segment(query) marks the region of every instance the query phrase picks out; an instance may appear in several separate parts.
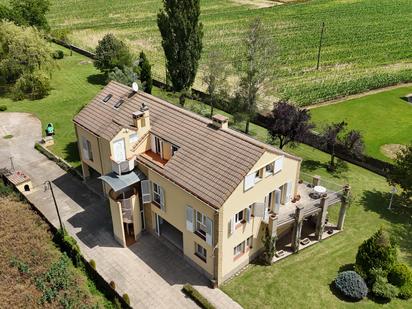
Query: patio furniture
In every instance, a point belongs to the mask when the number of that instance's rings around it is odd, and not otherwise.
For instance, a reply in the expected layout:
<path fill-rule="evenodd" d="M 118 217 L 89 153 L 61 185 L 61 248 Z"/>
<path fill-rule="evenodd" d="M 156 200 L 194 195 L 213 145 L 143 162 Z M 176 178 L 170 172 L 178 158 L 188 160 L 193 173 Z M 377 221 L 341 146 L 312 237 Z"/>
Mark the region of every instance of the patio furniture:
<path fill-rule="evenodd" d="M 321 197 L 322 195 L 326 193 L 327 189 L 325 187 L 318 185 L 313 188 L 313 197 L 317 199 Z"/>

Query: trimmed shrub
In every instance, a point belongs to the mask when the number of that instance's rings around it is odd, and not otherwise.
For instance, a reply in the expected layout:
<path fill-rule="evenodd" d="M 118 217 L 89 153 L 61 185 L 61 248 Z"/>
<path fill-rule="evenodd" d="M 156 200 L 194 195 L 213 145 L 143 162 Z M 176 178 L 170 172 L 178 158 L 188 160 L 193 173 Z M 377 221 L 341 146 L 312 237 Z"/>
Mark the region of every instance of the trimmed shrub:
<path fill-rule="evenodd" d="M 355 270 L 359 273 L 364 277 L 370 279 L 371 277 L 371 271 L 374 269 L 381 269 L 386 272 L 389 272 L 393 267 L 397 260 L 397 250 L 395 246 L 391 241 L 386 231 L 381 228 L 372 237 L 367 240 L 359 247 L 358 252 L 356 257 L 356 261 Z"/>
<path fill-rule="evenodd" d="M 346 271 L 339 273 L 335 281 L 335 286 L 340 293 L 344 296 L 352 300 L 360 300 L 367 296 L 368 292 L 368 288 L 363 278 L 359 274 L 354 271 Z"/>
<path fill-rule="evenodd" d="M 61 50 L 56 50 L 52 53 L 52 57 L 55 59 L 63 59 L 64 57 L 64 52 Z"/>
<path fill-rule="evenodd" d="M 116 285 L 114 281 L 110 281 L 109 285 L 110 285 L 111 288 L 115 290 L 116 289 Z"/>
<path fill-rule="evenodd" d="M 12 89 L 12 93 L 13 99 L 17 100 L 21 100 L 26 98 L 31 99 L 40 99 L 48 95 L 51 88 L 50 84 L 50 80 L 48 76 L 44 73 L 40 71 L 30 73 L 25 73 L 19 78 L 15 84 Z"/>
<path fill-rule="evenodd" d="M 122 294 L 124 295 L 122 296 L 125 302 L 129 305 L 130 305 L 130 299 L 127 293 L 124 293 L 126 294 Z"/>
<path fill-rule="evenodd" d="M 0 105 L 0 111 L 6 111 L 7 110 L 7 106 L 5 105 Z"/>
<path fill-rule="evenodd" d="M 96 263 L 92 258 L 89 262 L 90 266 L 94 269 L 96 269 Z"/>
<path fill-rule="evenodd" d="M 392 284 L 398 287 L 400 287 L 406 284 L 411 283 L 412 283 L 412 271 L 407 265 L 402 263 L 397 263 L 392 269 L 389 273 L 388 276 L 388 281 Z"/>
<path fill-rule="evenodd" d="M 399 289 L 395 286 L 389 283 L 386 277 L 382 276 L 377 276 L 372 286 L 372 293 L 376 296 L 380 298 L 387 299 L 389 300 L 398 296 L 399 292 Z"/>
<path fill-rule="evenodd" d="M 398 297 L 402 299 L 411 299 L 412 297 L 412 282 L 410 282 L 404 285 L 399 288 L 399 293 Z"/>
<path fill-rule="evenodd" d="M 185 284 L 182 289 L 183 292 L 189 297 L 197 304 L 202 308 L 207 309 L 215 309 L 215 307 L 202 295 L 191 285 L 189 284 Z"/>

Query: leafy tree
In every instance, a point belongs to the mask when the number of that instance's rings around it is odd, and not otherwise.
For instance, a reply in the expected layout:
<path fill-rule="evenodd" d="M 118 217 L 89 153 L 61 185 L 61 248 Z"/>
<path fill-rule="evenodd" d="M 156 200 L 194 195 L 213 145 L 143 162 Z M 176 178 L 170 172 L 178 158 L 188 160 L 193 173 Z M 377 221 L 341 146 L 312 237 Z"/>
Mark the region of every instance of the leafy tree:
<path fill-rule="evenodd" d="M 157 22 L 162 38 L 162 45 L 165 55 L 167 72 L 171 80 L 174 91 L 181 92 L 180 99 L 180 104 L 184 106 L 186 94 L 192 86 L 196 76 L 203 46 L 202 42 L 203 34 L 203 24 L 199 21 L 200 13 L 200 0 L 163 0 L 163 9 L 158 13 Z"/>
<path fill-rule="evenodd" d="M 397 260 L 397 249 L 390 239 L 388 233 L 381 228 L 373 236 L 362 243 L 358 250 L 356 257 L 356 263 L 355 267 L 358 273 L 362 274 L 365 278 L 374 278 L 374 272 L 378 269 L 382 270 L 387 275 L 389 271 L 393 268 Z"/>
<path fill-rule="evenodd" d="M 16 24 L 24 26 L 31 26 L 35 27 L 39 29 L 48 31 L 50 28 L 47 20 L 46 15 L 49 10 L 50 4 L 49 0 L 10 0 L 10 11 L 11 13 L 10 20 L 14 21 Z"/>
<path fill-rule="evenodd" d="M 249 125 L 250 121 L 254 116 L 257 110 L 257 100 L 265 82 L 271 76 L 270 65 L 270 55 L 273 55 L 273 47 L 264 28 L 263 22 L 259 18 L 251 22 L 243 42 L 242 60 L 235 63 L 239 76 L 239 82 L 233 102 L 234 104 L 238 104 L 239 108 L 240 117 L 245 118 L 246 122 L 245 133 L 249 133 Z"/>
<path fill-rule="evenodd" d="M 310 121 L 311 117 L 309 111 L 306 109 L 301 109 L 289 103 L 281 101 L 275 105 L 269 117 L 269 126 L 268 128 L 270 137 L 273 141 L 278 140 L 280 149 L 289 143 L 294 144 L 300 141 L 314 126 Z"/>
<path fill-rule="evenodd" d="M 143 50 L 140 54 L 139 59 L 140 79 L 142 83 L 144 92 L 151 94 L 152 92 L 153 83 L 151 70 L 151 66 Z"/>
<path fill-rule="evenodd" d="M 40 99 L 48 95 L 51 88 L 50 84 L 50 80 L 48 76 L 44 72 L 40 71 L 36 71 L 32 72 L 26 72 L 19 78 L 15 84 L 12 89 L 12 93 L 13 99 L 17 100 L 21 100 L 26 98 L 34 100 L 36 99 Z"/>
<path fill-rule="evenodd" d="M 48 76 L 40 72 L 50 72 L 54 65 L 54 62 L 51 55 L 51 51 L 47 43 L 43 38 L 39 31 L 31 27 L 20 27 L 10 22 L 1 22 L 0 27 L 0 82 L 11 85 L 15 84 L 18 80 L 24 76 L 24 79 L 19 82 L 19 87 L 15 87 L 13 92 L 17 94 L 19 88 L 27 97 L 36 98 L 46 95 L 49 87 Z M 22 95 L 15 95 L 16 98 Z M 30 95 L 30 91 L 34 92 Z"/>
<path fill-rule="evenodd" d="M 331 156 L 329 168 L 333 170 L 336 167 L 335 162 L 335 149 L 338 145 L 350 155 L 358 156 L 358 157 L 362 155 L 364 149 L 364 145 L 363 141 L 362 136 L 359 131 L 353 130 L 349 131 L 346 135 L 342 135 L 345 131 L 348 124 L 343 121 L 339 123 L 334 123 L 327 125 L 321 137 L 322 142 L 325 144 L 328 150 L 331 154 Z"/>
<path fill-rule="evenodd" d="M 265 234 L 262 239 L 262 240 L 264 247 L 263 257 L 264 261 L 267 265 L 271 265 L 272 263 L 273 258 L 275 254 L 276 248 L 275 246 L 276 238 L 271 235 L 270 234 L 268 227 L 266 227 Z"/>
<path fill-rule="evenodd" d="M 5 21 L 10 20 L 11 14 L 10 10 L 7 6 L 3 5 L 0 4 L 0 21 Z"/>
<path fill-rule="evenodd" d="M 399 185 L 403 189 L 403 193 L 407 199 L 412 198 L 412 143 L 404 148 L 400 150 L 400 151 L 397 155 L 393 169 L 390 171 L 389 175 L 388 180 L 391 185 Z"/>
<path fill-rule="evenodd" d="M 220 102 L 227 97 L 226 91 L 228 87 L 227 82 L 227 72 L 226 68 L 224 64 L 222 53 L 213 49 L 208 55 L 204 73 L 203 78 L 203 83 L 206 87 L 206 92 L 209 96 L 210 113 L 210 117 L 212 117 L 214 112 L 214 108 L 218 102 Z"/>
<path fill-rule="evenodd" d="M 96 54 L 94 64 L 94 66 L 102 72 L 102 73 L 107 74 L 116 68 L 116 67 L 122 70 L 126 67 L 131 67 L 133 59 L 129 49 L 126 44 L 114 36 L 113 34 L 109 33 L 104 36 L 99 42 L 96 48 Z"/>
<path fill-rule="evenodd" d="M 108 75 L 108 79 L 109 81 L 113 80 L 123 84 L 125 85 L 132 86 L 133 82 L 134 82 L 138 81 L 139 77 L 133 70 L 132 68 L 128 67 L 124 67 L 123 70 L 119 69 L 120 68 L 115 67 L 113 71 L 111 71 Z"/>

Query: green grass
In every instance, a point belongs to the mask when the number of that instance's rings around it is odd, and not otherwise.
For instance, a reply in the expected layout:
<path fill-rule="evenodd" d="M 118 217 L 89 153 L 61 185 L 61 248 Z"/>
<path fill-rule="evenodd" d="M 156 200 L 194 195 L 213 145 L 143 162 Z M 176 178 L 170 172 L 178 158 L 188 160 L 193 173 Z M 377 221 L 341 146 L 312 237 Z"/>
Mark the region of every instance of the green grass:
<path fill-rule="evenodd" d="M 96 79 L 98 73 L 89 59 L 75 53 L 69 57 L 69 51 L 53 44 L 53 48 L 65 50 L 65 58 L 57 61 L 59 68 L 54 71 L 52 77 L 52 90 L 49 96 L 41 100 L 32 101 L 26 100 L 16 102 L 4 97 L 0 97 L 0 105 L 7 105 L 7 112 L 25 112 L 32 113 L 41 120 L 43 130 L 50 121 L 54 124 L 56 132 L 55 139 L 55 145 L 50 148 L 52 151 L 77 167 L 79 163 L 76 140 L 72 119 L 75 114 L 97 94 L 102 87 Z"/>
<path fill-rule="evenodd" d="M 319 132 L 326 123 L 337 122 L 344 120 L 349 123 L 349 128 L 360 130 L 364 138 L 366 147 L 365 148 L 367 154 L 378 159 L 392 161 L 382 153 L 380 147 L 386 144 L 400 144 L 404 145 L 412 142 L 412 104 L 408 104 L 402 97 L 412 92 L 412 87 L 403 87 L 400 88 L 346 101 L 337 104 L 311 109 L 312 120 L 317 124 L 317 129 Z"/>
<path fill-rule="evenodd" d="M 222 290 L 246 308 L 348 308 L 356 306 L 356 308 L 407 308 L 412 306 L 412 300 L 407 301 L 395 300 L 386 305 L 380 305 L 368 299 L 356 304 L 348 303 L 341 300 L 332 293 L 329 286 L 336 276 L 341 266 L 354 262 L 358 246 L 381 226 L 386 226 L 399 241 L 401 252 L 401 258 L 412 267 L 412 250 L 411 211 L 402 210 L 398 208 L 392 213 L 386 209 L 389 202 L 389 187 L 384 178 L 351 164 L 347 164 L 347 170 L 334 177 L 328 174 L 325 169 L 329 156 L 308 146 L 302 145 L 290 151 L 304 158 L 302 170 L 309 173 L 321 175 L 323 178 L 342 183 L 348 182 L 352 186 L 355 201 L 348 210 L 344 232 L 304 250 L 269 267 L 254 265 L 240 275 L 223 285 Z M 335 208 L 334 213 L 339 209 Z"/>
<path fill-rule="evenodd" d="M 264 107 L 269 107 L 275 97 L 288 98 L 303 105 L 363 91 L 399 82 L 412 80 L 412 67 L 409 41 L 412 34 L 412 27 L 407 27 L 405 21 L 411 19 L 410 0 L 358 0 L 314 0 L 293 4 L 260 9 L 249 5 L 241 5 L 234 0 L 202 0 L 202 20 L 205 26 L 204 53 L 196 85 L 197 89 L 201 87 L 200 79 L 208 50 L 218 49 L 224 52 L 229 64 L 234 59 L 239 60 L 239 45 L 248 23 L 255 17 L 261 17 L 268 27 L 270 34 L 275 39 L 277 47 L 272 56 L 275 79 L 264 86 L 270 98 L 265 102 Z M 66 28 L 72 30 L 71 38 L 74 43 L 89 49 L 94 49 L 99 39 L 107 32 L 112 32 L 128 42 L 136 52 L 144 50 L 154 65 L 153 70 L 159 80 L 164 78 L 164 61 L 156 19 L 156 15 L 162 5 L 160 0 L 137 1 L 133 0 L 107 0 L 103 1 L 71 0 L 60 1 L 52 0 L 52 6 L 48 17 L 52 28 Z M 326 26 L 320 71 L 315 71 L 320 29 L 320 25 L 324 21 Z"/>

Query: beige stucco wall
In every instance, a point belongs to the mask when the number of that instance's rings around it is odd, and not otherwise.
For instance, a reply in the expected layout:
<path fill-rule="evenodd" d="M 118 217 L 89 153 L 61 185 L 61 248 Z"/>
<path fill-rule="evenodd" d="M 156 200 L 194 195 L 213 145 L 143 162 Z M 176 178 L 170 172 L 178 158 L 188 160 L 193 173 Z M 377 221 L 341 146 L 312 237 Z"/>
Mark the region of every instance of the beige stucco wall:
<path fill-rule="evenodd" d="M 189 205 L 195 210 L 199 211 L 213 220 L 215 211 L 205 204 L 170 181 L 166 179 L 152 170 L 148 170 L 148 178 L 162 187 L 165 192 L 165 211 L 162 211 L 159 207 L 152 203 L 151 208 L 152 213 L 150 226 L 154 227 L 155 212 L 183 233 L 183 252 L 188 258 L 208 273 L 211 278 L 213 275 L 213 248 L 201 238 L 192 232 L 186 229 L 186 206 Z M 207 251 L 207 259 L 206 263 L 195 255 L 195 242 L 204 247 Z"/>
<path fill-rule="evenodd" d="M 122 216 L 121 208 L 117 202 L 109 198 L 111 215 L 112 219 L 113 231 L 115 239 L 122 245 L 126 248 L 126 241 L 124 231 Z"/>
<path fill-rule="evenodd" d="M 95 170 L 100 173 L 102 173 L 102 163 L 100 158 L 99 143 L 99 139 L 98 137 L 82 127 L 75 124 L 75 128 L 77 132 L 78 140 L 78 147 L 81 160 L 86 164 L 91 167 Z M 91 146 L 92 149 L 91 149 L 93 157 L 93 161 L 89 160 L 86 160 L 83 155 L 82 144 L 82 138 L 86 138 L 90 142 Z"/>
<path fill-rule="evenodd" d="M 244 181 L 242 181 L 222 207 L 222 240 L 219 244 L 220 254 L 219 259 L 221 259 L 219 276 L 223 277 L 219 281 L 227 279 L 227 276 L 231 275 L 233 271 L 246 264 L 262 247 L 261 239 L 266 228 L 266 224 L 262 223 L 262 219 L 257 217 L 252 217 L 250 223 L 241 224 L 230 236 L 229 222 L 234 215 L 255 202 L 263 202 L 265 196 L 274 190 L 289 181 L 293 181 L 292 195 L 296 195 L 298 169 L 299 171 L 300 161 L 285 156 L 282 171 L 272 176 L 265 177 L 252 188 L 244 192 Z M 234 255 L 233 253 L 234 247 L 253 235 L 253 248 L 241 256 L 234 260 Z M 265 152 L 248 174 L 261 168 L 272 162 L 280 156 L 272 153 Z M 280 210 L 282 212 L 282 204 Z"/>

